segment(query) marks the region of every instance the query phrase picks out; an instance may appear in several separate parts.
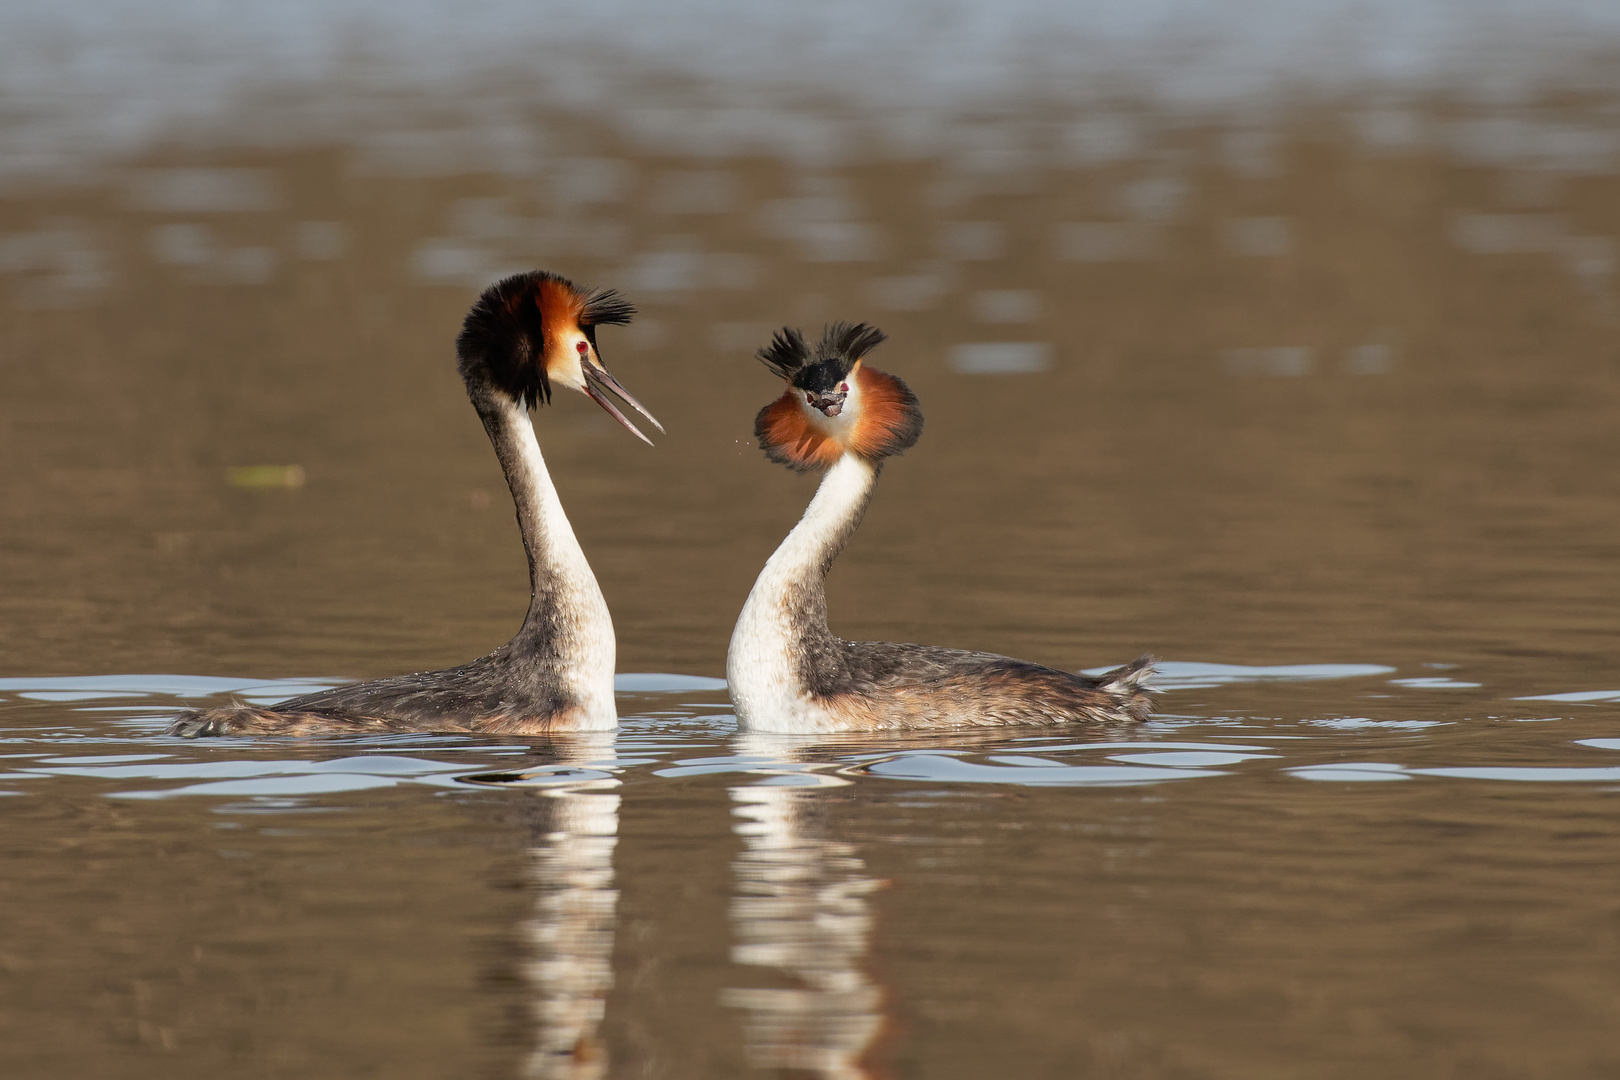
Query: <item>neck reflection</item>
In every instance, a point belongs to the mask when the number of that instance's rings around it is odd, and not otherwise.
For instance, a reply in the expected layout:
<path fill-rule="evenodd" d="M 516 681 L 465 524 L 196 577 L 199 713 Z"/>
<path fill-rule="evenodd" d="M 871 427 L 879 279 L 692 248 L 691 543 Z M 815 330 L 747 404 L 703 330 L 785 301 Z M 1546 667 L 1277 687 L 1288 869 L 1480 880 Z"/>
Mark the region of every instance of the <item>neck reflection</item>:
<path fill-rule="evenodd" d="M 609 1060 L 599 1032 L 613 980 L 612 959 L 618 898 L 613 860 L 618 834 L 621 795 L 607 789 L 620 783 L 599 773 L 593 778 L 543 788 L 550 807 L 549 829 L 531 850 L 528 876 L 535 895 L 533 914 L 521 927 L 529 955 L 521 974 L 530 987 L 535 1032 L 522 1074 L 536 1080 L 596 1080 L 609 1074 Z M 563 755 L 579 763 L 612 756 L 612 735 L 608 734 L 604 744 L 582 739 L 578 754 Z"/>
<path fill-rule="evenodd" d="M 730 788 L 734 829 L 746 846 L 735 863 L 736 891 L 731 908 L 735 963 L 775 970 L 788 986 L 733 988 L 722 992 L 722 1004 L 743 1010 L 745 1046 L 750 1062 L 760 1068 L 794 1070 L 820 1077 L 854 1080 L 875 1075 L 865 1057 L 883 1028 L 883 991 L 862 968 L 869 949 L 873 921 L 867 897 L 883 883 L 867 875 L 854 846 L 828 839 L 824 819 L 825 787 L 844 782 L 800 773 L 794 780 L 819 781 L 817 786 L 760 785 Z"/>

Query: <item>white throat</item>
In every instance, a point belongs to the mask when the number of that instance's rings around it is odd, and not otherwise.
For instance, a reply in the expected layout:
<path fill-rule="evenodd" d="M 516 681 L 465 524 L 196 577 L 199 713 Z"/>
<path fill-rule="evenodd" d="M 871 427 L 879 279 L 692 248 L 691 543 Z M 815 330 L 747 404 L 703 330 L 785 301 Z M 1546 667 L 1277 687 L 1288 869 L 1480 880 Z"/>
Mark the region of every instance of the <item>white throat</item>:
<path fill-rule="evenodd" d="M 578 730 L 609 730 L 617 724 L 613 693 L 616 640 L 608 607 L 551 480 L 526 409 L 519 402 L 508 406 L 508 422 L 518 452 L 512 466 L 521 472 L 534 496 L 527 504 L 519 497 L 520 526 L 535 561 L 531 617 L 544 599 L 551 605 L 556 636 L 553 640 L 563 681 L 586 714 Z"/>

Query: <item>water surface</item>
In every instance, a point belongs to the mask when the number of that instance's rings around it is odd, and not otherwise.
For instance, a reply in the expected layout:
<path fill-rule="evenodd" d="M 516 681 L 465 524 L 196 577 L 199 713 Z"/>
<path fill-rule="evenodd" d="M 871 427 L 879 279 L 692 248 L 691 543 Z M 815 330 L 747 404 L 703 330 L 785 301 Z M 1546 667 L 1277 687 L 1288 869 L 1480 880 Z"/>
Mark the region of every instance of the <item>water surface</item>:
<path fill-rule="evenodd" d="M 718 681 L 665 675 L 626 678 L 617 735 L 525 743 L 438 736 L 186 742 L 161 735 L 163 711 L 232 694 L 252 700 L 296 691 L 290 683 L 147 677 L 5 681 L 3 791 L 9 817 L 6 1044 L 15 1075 L 445 1074 L 714 1076 L 784 1068 L 819 1075 L 1308 1075 L 1605 1075 L 1616 1055 L 1614 799 L 1620 780 L 1613 705 L 1513 699 L 1490 686 L 1363 665 L 1269 669 L 1169 663 L 1161 717 L 1114 731 L 1020 731 L 961 738 L 853 737 L 815 742 L 738 734 Z"/>
<path fill-rule="evenodd" d="M 0 1067 L 7 1076 L 1068 1077 L 1610 1077 L 1620 1070 L 1620 661 L 1620 337 L 1620 139 L 1608 8 L 1569 0 L 1555 14 L 1504 4 L 1488 27 L 1436 7 L 1366 19 L 1350 45 L 1330 3 L 1273 18 L 1245 9 L 1202 37 L 1131 17 L 1033 3 L 994 26 L 881 4 L 842 23 L 752 14 L 679 57 L 653 17 L 616 42 L 596 8 L 557 27 L 389 9 L 386 40 L 365 4 L 236 24 L 172 4 L 148 18 L 4 15 L 0 189 Z M 776 326 L 868 319 L 891 335 L 871 361 L 914 387 L 928 419 L 920 444 L 886 468 L 874 506 L 829 582 L 835 632 L 997 651 L 1074 669 L 1165 656 L 1158 715 L 1144 726 L 796 741 L 740 734 L 720 678 L 730 628 L 753 577 L 812 491 L 751 446 L 752 416 L 778 389 L 751 355 Z M 626 291 L 642 315 L 600 336 L 607 362 L 670 429 L 650 451 L 574 394 L 537 413 L 537 434 L 618 627 L 621 730 L 595 741 L 413 737 L 183 741 L 161 735 L 174 710 L 233 699 L 267 703 L 341 681 L 455 665 L 505 641 L 525 611 L 523 560 L 500 474 L 453 370 L 453 334 L 477 290 L 502 272 L 539 266 Z M 916 29 L 912 50 L 869 29 Z"/>

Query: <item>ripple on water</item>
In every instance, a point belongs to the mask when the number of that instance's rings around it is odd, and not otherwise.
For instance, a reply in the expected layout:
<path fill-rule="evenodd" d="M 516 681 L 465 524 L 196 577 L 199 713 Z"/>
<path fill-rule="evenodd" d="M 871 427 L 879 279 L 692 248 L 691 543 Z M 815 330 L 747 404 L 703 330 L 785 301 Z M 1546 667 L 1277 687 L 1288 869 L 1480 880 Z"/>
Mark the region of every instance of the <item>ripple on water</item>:
<path fill-rule="evenodd" d="M 324 798 L 386 788 L 521 788 L 553 793 L 730 774 L 747 787 L 823 787 L 862 783 L 924 784 L 932 791 L 989 784 L 1037 787 L 1138 786 L 1270 774 L 1318 782 L 1478 781 L 1541 784 L 1620 783 L 1620 763 L 1568 762 L 1569 753 L 1620 752 L 1620 739 L 1552 737 L 1520 752 L 1525 760 L 1472 762 L 1439 737 L 1446 730 L 1474 730 L 1489 719 L 1435 711 L 1433 690 L 1478 690 L 1474 682 L 1428 676 L 1388 679 L 1397 669 L 1373 664 L 1250 666 L 1166 661 L 1159 682 L 1169 705 L 1181 691 L 1252 686 L 1253 702 L 1264 700 L 1263 684 L 1379 679 L 1393 694 L 1369 695 L 1352 681 L 1324 696 L 1334 700 L 1376 696 L 1398 719 L 1354 715 L 1245 718 L 1243 741 L 1196 738 L 1197 725 L 1232 725 L 1231 715 L 1164 711 L 1133 739 L 1075 739 L 1075 732 L 978 732 L 801 737 L 738 733 L 728 708 L 715 702 L 724 680 L 654 673 L 619 675 L 622 726 L 616 732 L 570 739 L 490 742 L 466 735 L 406 734 L 309 740 L 178 740 L 161 735 L 163 716 L 174 710 L 231 698 L 271 702 L 335 684 L 340 680 L 274 680 L 155 675 L 0 680 L 0 711 L 7 699 L 26 709 L 29 726 L 6 730 L 8 772 L 0 775 L 0 791 L 14 795 L 38 793 L 43 783 L 101 782 L 100 795 L 121 799 L 231 798 L 266 810 L 312 808 Z M 1575 691 L 1515 699 L 1588 706 L 1620 700 L 1620 692 Z M 43 710 L 54 722 L 37 727 Z M 1372 749 L 1386 759 L 1358 756 Z"/>
<path fill-rule="evenodd" d="M 1237 683 L 1282 681 L 1297 682 L 1370 677 L 1395 673 L 1396 668 L 1374 664 L 1313 664 L 1270 666 L 1255 666 L 1179 661 L 1160 661 L 1152 683 L 1159 688 L 1166 690 L 1208 688 Z M 1110 668 L 1088 669 L 1087 674 L 1098 675 L 1107 672 Z"/>
<path fill-rule="evenodd" d="M 1581 704 L 1620 703 L 1620 690 L 1606 690 L 1604 691 L 1585 691 L 1521 697 L 1514 700 L 1529 701 L 1548 701 Z"/>

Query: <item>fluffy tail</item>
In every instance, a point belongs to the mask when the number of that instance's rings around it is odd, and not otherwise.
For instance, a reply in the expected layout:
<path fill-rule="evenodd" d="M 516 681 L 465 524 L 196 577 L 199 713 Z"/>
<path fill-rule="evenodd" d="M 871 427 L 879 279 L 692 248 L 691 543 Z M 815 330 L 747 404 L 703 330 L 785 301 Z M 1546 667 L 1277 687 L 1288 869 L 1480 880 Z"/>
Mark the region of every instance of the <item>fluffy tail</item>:
<path fill-rule="evenodd" d="M 1148 718 L 1152 710 L 1151 694 L 1159 692 L 1149 684 L 1156 671 L 1157 658 L 1150 654 L 1144 654 L 1129 663 L 1098 676 L 1099 689 L 1119 699 L 1121 712 L 1132 719 L 1140 721 Z"/>

